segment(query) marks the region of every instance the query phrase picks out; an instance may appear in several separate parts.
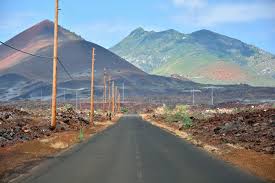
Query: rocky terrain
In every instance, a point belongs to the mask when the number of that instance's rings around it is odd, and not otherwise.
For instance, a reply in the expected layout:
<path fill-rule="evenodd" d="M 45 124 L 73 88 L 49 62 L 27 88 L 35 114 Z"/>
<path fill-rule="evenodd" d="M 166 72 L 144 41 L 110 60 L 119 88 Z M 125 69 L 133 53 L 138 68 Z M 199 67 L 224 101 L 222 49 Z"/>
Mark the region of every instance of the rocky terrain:
<path fill-rule="evenodd" d="M 226 108 L 220 108 L 208 109 L 204 107 L 195 108 L 191 108 L 187 111 L 189 118 L 193 121 L 191 125 L 185 128 L 182 122 L 176 117 L 171 121 L 167 121 L 167 116 L 164 112 L 160 113 L 152 113 L 152 119 L 154 120 L 167 122 L 177 127 L 178 129 L 186 131 L 194 137 L 206 142 L 216 144 L 232 144 L 236 145 L 259 152 L 262 152 L 270 154 L 275 154 L 275 108 L 268 105 L 245 105 L 232 108 L 233 104 L 229 104 Z"/>
<path fill-rule="evenodd" d="M 258 152 L 262 152 L 271 154 L 275 154 L 275 109 L 265 109 L 261 110 L 258 109 L 250 111 L 242 111 L 235 114 L 217 114 L 207 119 L 194 119 L 194 125 L 189 130 L 193 136 L 200 136 L 204 138 L 207 138 L 220 143 L 224 143 L 237 144 L 245 148 L 254 150 Z"/>
<path fill-rule="evenodd" d="M 83 127 L 87 127 L 90 125 L 88 119 L 88 112 L 86 111 L 84 112 L 76 111 L 71 107 L 63 107 L 58 109 L 57 118 L 57 127 L 54 131 L 50 129 L 50 110 L 33 110 L 17 109 L 16 107 L 12 107 L 0 106 L 0 146 L 3 147 L 21 142 L 28 141 L 44 137 L 48 137 L 55 133 L 65 131 L 76 131 Z M 95 121 L 107 121 L 105 115 L 96 112 L 95 117 Z"/>

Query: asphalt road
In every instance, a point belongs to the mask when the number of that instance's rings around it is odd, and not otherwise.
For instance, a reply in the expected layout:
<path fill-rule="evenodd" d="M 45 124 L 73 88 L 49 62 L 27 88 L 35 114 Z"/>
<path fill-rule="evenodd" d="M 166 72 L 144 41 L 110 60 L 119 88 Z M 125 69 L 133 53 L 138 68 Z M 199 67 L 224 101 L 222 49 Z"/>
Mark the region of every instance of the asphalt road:
<path fill-rule="evenodd" d="M 34 174 L 22 182 L 35 183 L 131 183 L 256 183 L 261 182 L 259 179 L 216 159 L 208 154 L 184 141 L 146 122 L 142 121 L 140 117 L 136 116 L 125 116 L 120 119 L 119 123 L 92 138 L 86 143 L 76 148 L 71 152 L 60 156 L 43 167 L 32 173 Z"/>

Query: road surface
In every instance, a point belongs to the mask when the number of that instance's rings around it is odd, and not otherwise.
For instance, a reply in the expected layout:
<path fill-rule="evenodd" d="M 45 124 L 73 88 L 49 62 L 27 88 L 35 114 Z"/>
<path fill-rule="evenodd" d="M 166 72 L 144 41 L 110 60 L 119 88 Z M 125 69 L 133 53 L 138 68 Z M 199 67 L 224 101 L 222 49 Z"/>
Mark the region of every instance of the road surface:
<path fill-rule="evenodd" d="M 26 179 L 22 182 L 35 183 L 131 183 L 256 183 L 261 182 L 258 178 L 254 177 L 210 156 L 210 155 L 182 140 L 144 121 L 139 116 L 123 116 L 117 124 L 96 135 L 87 142 L 71 152 L 58 157 L 50 163 L 39 170 L 33 172 L 31 176 Z"/>

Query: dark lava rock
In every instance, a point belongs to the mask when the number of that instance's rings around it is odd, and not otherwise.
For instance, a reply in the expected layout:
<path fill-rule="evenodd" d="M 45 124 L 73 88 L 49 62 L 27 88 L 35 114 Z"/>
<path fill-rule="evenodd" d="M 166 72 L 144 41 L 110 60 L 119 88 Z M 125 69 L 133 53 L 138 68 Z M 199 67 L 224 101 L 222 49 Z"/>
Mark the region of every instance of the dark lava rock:
<path fill-rule="evenodd" d="M 21 121 L 17 123 L 18 126 L 22 128 L 22 127 L 26 125 L 24 122 Z"/>
<path fill-rule="evenodd" d="M 89 124 L 89 121 L 81 117 L 78 117 L 78 120 L 81 122 L 85 122 L 83 123 Z"/>
<path fill-rule="evenodd" d="M 0 136 L 1 136 L 5 133 L 6 133 L 7 130 L 5 128 L 1 128 L 3 129 L 0 129 Z"/>
<path fill-rule="evenodd" d="M 221 127 L 215 127 L 217 128 L 213 128 L 215 129 L 213 130 L 215 134 L 219 134 L 221 129 Z"/>
<path fill-rule="evenodd" d="M 10 134 L 6 132 L 7 133 L 5 133 L 1 136 L 8 140 L 12 140 L 13 139 L 11 135 Z"/>
<path fill-rule="evenodd" d="M 64 123 L 69 124 L 70 120 L 71 119 L 66 118 L 64 119 L 63 120 Z"/>
<path fill-rule="evenodd" d="M 230 131 L 238 130 L 239 126 L 240 126 L 238 122 L 232 122 L 230 123 L 231 122 L 227 123 L 222 127 L 222 131 L 225 133 L 232 132 Z"/>
<path fill-rule="evenodd" d="M 21 136 L 20 134 L 20 139 L 24 141 L 27 141 L 31 139 L 27 136 L 29 135 L 23 134 Z"/>

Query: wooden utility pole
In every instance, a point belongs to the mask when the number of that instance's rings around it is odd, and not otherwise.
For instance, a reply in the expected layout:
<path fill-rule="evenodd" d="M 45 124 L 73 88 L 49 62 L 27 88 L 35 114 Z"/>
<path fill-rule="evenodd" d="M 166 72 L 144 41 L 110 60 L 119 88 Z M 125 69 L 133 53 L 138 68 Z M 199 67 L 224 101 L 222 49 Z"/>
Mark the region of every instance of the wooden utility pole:
<path fill-rule="evenodd" d="M 54 31 L 54 41 L 53 58 L 53 72 L 52 89 L 52 106 L 51 113 L 52 111 L 51 122 L 51 129 L 55 129 L 56 127 L 56 104 L 57 86 L 57 69 L 58 45 L 58 0 L 55 0 L 55 14 Z"/>
<path fill-rule="evenodd" d="M 66 101 L 66 93 L 64 88 L 63 94 L 64 96 L 63 101 L 64 99 L 64 105 Z"/>
<path fill-rule="evenodd" d="M 111 109 L 111 77 L 109 74 L 108 81 L 108 110 L 110 113 Z"/>
<path fill-rule="evenodd" d="M 92 68 L 91 73 L 91 89 L 90 104 L 90 121 L 91 125 L 94 125 L 94 66 L 95 58 L 94 60 L 95 52 L 95 48 L 92 48 L 92 66 L 91 70 Z"/>
<path fill-rule="evenodd" d="M 118 90 L 118 94 L 117 105 L 117 112 L 120 113 L 120 102 L 121 104 L 120 100 L 121 100 L 120 96 L 120 92 Z"/>
<path fill-rule="evenodd" d="M 42 89 L 41 87 L 40 96 L 40 105 L 41 111 L 43 109 L 42 106 Z"/>
<path fill-rule="evenodd" d="M 77 92 L 79 91 L 75 90 L 76 91 L 75 96 L 75 110 L 79 109 L 78 108 L 78 93 Z"/>
<path fill-rule="evenodd" d="M 118 88 L 116 85 L 115 90 L 115 114 L 118 110 L 117 111 L 118 108 L 117 104 L 118 96 Z"/>
<path fill-rule="evenodd" d="M 211 87 L 211 105 L 214 105 L 214 98 L 213 91 L 213 87 Z"/>
<path fill-rule="evenodd" d="M 122 100 L 124 104 L 124 98 L 125 100 L 124 96 L 125 98 L 125 90 L 124 81 L 123 83 L 123 95 L 122 93 L 123 97 L 123 99 Z"/>
<path fill-rule="evenodd" d="M 196 104 L 195 103 L 195 98 L 194 89 L 192 89 L 192 105 Z"/>
<path fill-rule="evenodd" d="M 103 97 L 103 111 L 105 111 L 106 97 L 106 70 L 104 67 L 104 80 L 103 78 L 104 82 L 104 86 Z"/>
<path fill-rule="evenodd" d="M 114 116 L 115 108 L 115 90 L 114 81 L 112 81 L 112 113 Z"/>

